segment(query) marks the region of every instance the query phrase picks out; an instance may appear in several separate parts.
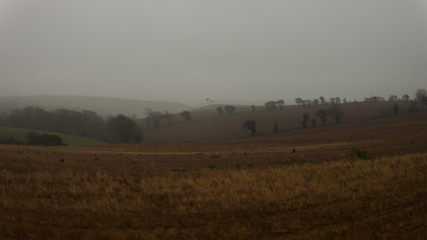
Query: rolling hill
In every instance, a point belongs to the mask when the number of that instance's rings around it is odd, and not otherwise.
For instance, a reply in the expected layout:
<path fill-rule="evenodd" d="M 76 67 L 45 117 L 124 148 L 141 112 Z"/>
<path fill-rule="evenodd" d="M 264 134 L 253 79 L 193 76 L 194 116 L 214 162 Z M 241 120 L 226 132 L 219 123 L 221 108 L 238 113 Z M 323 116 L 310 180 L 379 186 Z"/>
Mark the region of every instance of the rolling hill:
<path fill-rule="evenodd" d="M 160 102 L 150 101 L 132 100 L 115 98 L 101 97 L 75 96 L 43 95 L 37 96 L 24 96 L 0 97 L 0 110 L 5 111 L 18 108 L 23 108 L 29 106 L 37 106 L 49 110 L 65 108 L 79 111 L 86 110 L 90 110 L 104 116 L 113 115 L 122 113 L 126 115 L 135 115 L 141 117 L 145 116 L 145 109 L 149 108 L 155 111 L 161 111 L 178 112 L 191 109 L 192 107 L 188 105 L 174 102 Z"/>
<path fill-rule="evenodd" d="M 80 137 L 72 135 L 58 133 L 42 131 L 25 129 L 5 127 L 0 127 L 0 139 L 7 139 L 12 138 L 19 141 L 24 142 L 28 142 L 27 136 L 28 132 L 36 132 L 40 134 L 46 133 L 47 134 L 54 134 L 58 135 L 62 139 L 65 144 L 72 146 L 82 146 L 103 145 L 107 143 L 98 140 L 87 138 Z"/>
<path fill-rule="evenodd" d="M 157 129 L 148 126 L 143 119 L 139 122 L 142 128 L 145 142 L 171 142 L 194 141 L 212 141 L 236 139 L 252 136 L 250 132 L 242 127 L 242 123 L 246 120 L 255 120 L 257 128 L 256 136 L 271 135 L 274 129 L 274 122 L 276 122 L 279 130 L 279 132 L 273 135 L 281 134 L 285 135 L 292 131 L 302 128 L 302 114 L 307 113 L 310 118 L 307 125 L 307 129 L 315 128 L 312 125 L 312 119 L 316 119 L 317 123 L 317 128 L 322 128 L 335 125 L 333 117 L 328 117 L 326 126 L 323 126 L 319 118 L 314 114 L 320 109 L 329 107 L 330 105 L 324 107 L 320 106 L 303 108 L 302 106 L 290 105 L 281 110 L 267 111 L 263 106 L 257 106 L 255 113 L 248 107 L 238 108 L 234 114 L 220 114 L 215 110 L 200 111 L 192 112 L 192 120 L 186 121 L 178 115 L 174 115 L 171 122 L 169 124 L 163 121 Z M 407 115 L 411 108 L 411 102 L 382 102 L 378 103 L 360 103 L 342 104 L 336 105 L 344 110 L 344 117 L 341 125 L 381 118 L 394 118 L 392 111 L 394 105 L 398 103 L 399 109 L 398 117 L 402 115 Z M 427 107 L 419 105 L 419 111 L 425 111 Z"/>

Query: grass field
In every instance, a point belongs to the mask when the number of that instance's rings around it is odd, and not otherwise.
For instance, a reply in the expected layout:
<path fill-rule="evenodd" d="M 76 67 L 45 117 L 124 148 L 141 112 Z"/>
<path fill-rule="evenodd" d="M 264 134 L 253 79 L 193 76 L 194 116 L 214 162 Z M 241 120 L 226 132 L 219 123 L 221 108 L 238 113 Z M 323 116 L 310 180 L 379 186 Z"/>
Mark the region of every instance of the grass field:
<path fill-rule="evenodd" d="M 70 135 L 58 133 L 49 132 L 33 130 L 5 127 L 0 127 L 0 138 L 4 138 L 6 139 L 13 138 L 16 140 L 23 142 L 28 142 L 27 136 L 28 132 L 32 131 L 37 132 L 41 134 L 43 133 L 50 134 L 55 134 L 62 138 L 63 142 L 68 145 L 73 146 L 82 146 L 99 145 L 103 145 L 107 143 L 98 140 Z"/>
<path fill-rule="evenodd" d="M 0 239 L 426 239 L 427 188 L 427 129 L 424 112 L 417 114 L 314 129 L 299 129 L 289 132 L 240 140 L 211 142 L 163 143 L 75 147 L 0 146 Z"/>

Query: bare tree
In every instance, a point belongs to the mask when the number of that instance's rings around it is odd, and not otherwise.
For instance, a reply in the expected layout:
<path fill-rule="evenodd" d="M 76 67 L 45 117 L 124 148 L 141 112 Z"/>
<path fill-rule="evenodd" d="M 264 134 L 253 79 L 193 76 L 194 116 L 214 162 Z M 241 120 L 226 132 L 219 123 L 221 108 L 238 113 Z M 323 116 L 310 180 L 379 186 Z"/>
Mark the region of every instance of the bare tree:
<path fill-rule="evenodd" d="M 255 134 L 256 132 L 256 121 L 254 120 L 245 120 L 242 126 L 248 130 L 252 132 L 252 134 Z"/>
<path fill-rule="evenodd" d="M 393 107 L 394 116 L 395 115 L 397 115 L 399 110 L 399 105 L 397 104 L 396 103 Z"/>
<path fill-rule="evenodd" d="M 334 118 L 336 122 L 336 124 L 339 124 L 342 120 L 344 115 L 344 111 L 338 107 L 337 106 L 333 106 L 328 109 L 328 114 Z"/>
<path fill-rule="evenodd" d="M 409 101 L 409 96 L 410 95 L 406 94 L 404 95 L 403 96 L 403 100 L 405 101 Z"/>
<path fill-rule="evenodd" d="M 274 121 L 273 125 L 274 124 L 273 132 L 275 133 L 279 132 L 279 129 L 277 121 Z"/>
<path fill-rule="evenodd" d="M 416 96 L 417 101 L 422 102 L 423 98 L 426 97 L 427 97 L 427 91 L 424 89 L 418 89 L 416 92 L 415 96 Z"/>
<path fill-rule="evenodd" d="M 224 108 L 227 113 L 232 114 L 235 112 L 236 108 L 234 106 L 230 105 L 226 105 Z"/>
<path fill-rule="evenodd" d="M 301 116 L 303 117 L 303 121 L 301 122 L 304 128 L 305 128 L 309 118 L 309 115 L 306 113 L 305 113 Z"/>
<path fill-rule="evenodd" d="M 219 114 L 222 114 L 223 112 L 223 108 L 221 107 L 217 107 L 216 109 Z"/>
<path fill-rule="evenodd" d="M 188 121 L 191 120 L 191 113 L 188 111 L 182 111 L 180 114 L 181 117 L 186 118 L 184 119 Z"/>
<path fill-rule="evenodd" d="M 276 105 L 278 105 L 280 109 L 283 109 L 283 107 L 285 103 L 285 101 L 281 99 L 280 99 L 276 101 Z"/>
<path fill-rule="evenodd" d="M 320 118 L 324 126 L 326 123 L 328 115 L 328 111 L 324 109 L 321 109 L 317 111 L 316 114 L 317 117 Z"/>
<path fill-rule="evenodd" d="M 319 100 L 318 99 L 314 99 L 313 102 L 314 106 L 316 106 L 316 108 L 319 104 Z"/>

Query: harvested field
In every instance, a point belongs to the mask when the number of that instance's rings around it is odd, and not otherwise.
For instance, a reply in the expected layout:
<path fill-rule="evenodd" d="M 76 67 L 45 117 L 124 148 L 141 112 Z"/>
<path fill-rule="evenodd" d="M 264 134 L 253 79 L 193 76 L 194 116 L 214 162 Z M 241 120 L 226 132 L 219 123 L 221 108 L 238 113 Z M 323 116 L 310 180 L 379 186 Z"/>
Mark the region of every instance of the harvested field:
<path fill-rule="evenodd" d="M 77 147 L 0 146 L 0 239 L 424 239 L 426 235 L 427 163 L 427 112 L 423 112 L 393 117 L 306 129 L 295 129 L 274 134 L 229 141 L 173 143 L 151 143 L 135 145 L 120 145 Z"/>

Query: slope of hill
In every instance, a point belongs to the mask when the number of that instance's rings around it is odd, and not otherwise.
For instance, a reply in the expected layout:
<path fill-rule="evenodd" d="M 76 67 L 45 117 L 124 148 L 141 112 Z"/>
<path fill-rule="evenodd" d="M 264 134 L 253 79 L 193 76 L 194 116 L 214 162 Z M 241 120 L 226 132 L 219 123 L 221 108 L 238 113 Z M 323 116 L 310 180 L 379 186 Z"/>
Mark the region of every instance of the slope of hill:
<path fill-rule="evenodd" d="M 85 110 L 90 110 L 104 116 L 113 115 L 121 113 L 128 115 L 136 115 L 142 118 L 145 114 L 145 109 L 149 108 L 156 111 L 161 111 L 178 112 L 192 108 L 191 106 L 174 102 L 159 102 L 149 101 L 133 100 L 113 98 L 103 97 L 73 96 L 42 95 L 38 96 L 25 96 L 3 97 L 0 98 L 0 110 L 8 110 L 30 106 L 36 106 L 41 107 L 47 110 L 58 109 L 62 108 L 80 111 Z"/>
<path fill-rule="evenodd" d="M 58 135 L 62 139 L 65 144 L 72 146 L 83 146 L 102 145 L 106 144 L 106 143 L 99 140 L 92 139 L 75 136 L 66 134 L 57 133 L 42 131 L 25 129 L 5 127 L 0 127 L 0 139 L 7 139 L 12 138 L 19 141 L 24 142 L 28 142 L 27 136 L 28 132 L 36 132 L 40 134 L 46 133 L 47 134 L 53 134 Z"/>
<path fill-rule="evenodd" d="M 275 121 L 280 133 L 286 133 L 302 127 L 302 114 L 307 113 L 310 118 L 306 128 L 313 128 L 311 124 L 312 119 L 316 119 L 317 123 L 317 128 L 324 128 L 320 120 L 315 114 L 319 109 L 326 108 L 330 106 L 309 107 L 305 108 L 301 106 L 292 105 L 290 106 L 285 106 L 283 110 L 268 111 L 261 107 L 257 107 L 254 113 L 247 107 L 237 109 L 235 114 L 220 114 L 214 110 L 195 112 L 192 113 L 192 120 L 186 121 L 181 117 L 177 115 L 174 116 L 170 124 L 163 121 L 158 129 L 149 126 L 141 119 L 141 125 L 144 131 L 144 142 L 159 142 L 200 141 L 210 141 L 234 139 L 251 136 L 250 132 L 242 127 L 242 123 L 246 120 L 255 120 L 257 129 L 256 135 L 260 135 L 271 134 L 274 130 Z M 393 118 L 392 113 L 394 104 L 399 104 L 399 115 L 405 115 L 411 110 L 411 102 L 382 102 L 380 103 L 362 103 L 342 104 L 336 105 L 345 111 L 342 125 L 356 122 L 365 121 L 386 116 Z M 333 117 L 328 117 L 326 127 L 335 124 Z M 418 106 L 420 110 L 425 111 L 425 106 Z"/>

